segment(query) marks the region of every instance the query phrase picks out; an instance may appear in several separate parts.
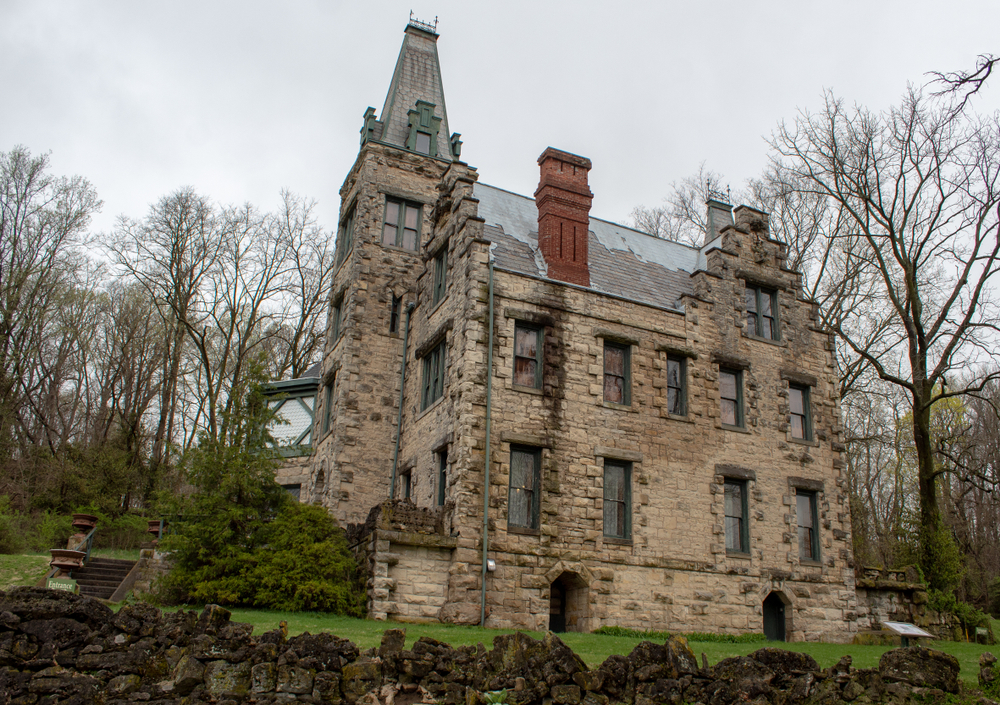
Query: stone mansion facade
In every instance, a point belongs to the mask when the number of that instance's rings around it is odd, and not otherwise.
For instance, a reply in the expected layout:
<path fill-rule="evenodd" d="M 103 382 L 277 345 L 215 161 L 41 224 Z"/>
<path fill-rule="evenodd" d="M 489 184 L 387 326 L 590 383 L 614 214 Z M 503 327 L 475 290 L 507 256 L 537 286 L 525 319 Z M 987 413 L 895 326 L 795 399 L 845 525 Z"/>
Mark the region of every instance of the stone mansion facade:
<path fill-rule="evenodd" d="M 315 401 L 311 460 L 300 468 L 302 500 L 322 503 L 345 525 L 368 569 L 370 616 L 539 629 L 592 630 L 604 625 L 677 631 L 760 632 L 787 640 L 851 640 L 858 622 L 833 337 L 819 326 L 816 304 L 802 298 L 801 275 L 786 267 L 786 247 L 770 237 L 766 213 L 709 201 L 710 231 L 699 249 L 667 241 L 591 216 L 590 160 L 550 147 L 538 158 L 539 188 L 530 196 L 482 184 L 476 169 L 461 161 L 461 140 L 449 130 L 434 28 L 410 21 L 381 115 L 366 110 L 357 160 L 344 181 L 327 339 Z"/>

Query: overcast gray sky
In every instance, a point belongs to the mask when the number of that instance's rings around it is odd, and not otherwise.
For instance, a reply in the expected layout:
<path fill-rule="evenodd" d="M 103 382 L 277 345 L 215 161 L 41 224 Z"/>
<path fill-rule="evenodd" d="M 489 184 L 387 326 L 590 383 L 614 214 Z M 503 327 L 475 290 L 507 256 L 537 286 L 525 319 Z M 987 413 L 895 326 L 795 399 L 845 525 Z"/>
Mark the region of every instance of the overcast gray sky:
<path fill-rule="evenodd" d="M 84 175 L 106 203 L 93 228 L 110 230 L 119 214 L 140 218 L 157 199 L 187 184 L 222 203 L 251 202 L 265 209 L 275 209 L 282 187 L 318 201 L 321 223 L 330 230 L 336 224 L 340 185 L 357 154 L 362 113 L 369 105 L 381 110 L 410 10 L 421 20 L 439 19 L 439 50 L 451 130 L 462 133 L 464 160 L 478 168 L 483 182 L 530 195 L 538 183 L 537 156 L 549 145 L 592 158 L 593 215 L 624 223 L 635 204 L 657 205 L 674 181 L 696 172 L 702 160 L 736 187 L 762 170 L 768 157 L 765 139 L 781 120 L 792 120 L 800 109 L 819 109 L 825 88 L 849 101 L 881 110 L 897 102 L 909 83 L 924 84 L 927 71 L 971 69 L 978 53 L 1000 53 L 1000 4 L 996 0 L 791 2 L 486 2 L 439 0 L 376 1 L 120 1 L 0 0 L 0 152 L 22 143 L 34 153 L 50 151 L 53 173 Z M 989 112 L 1000 107 L 1000 76 L 976 107 Z"/>

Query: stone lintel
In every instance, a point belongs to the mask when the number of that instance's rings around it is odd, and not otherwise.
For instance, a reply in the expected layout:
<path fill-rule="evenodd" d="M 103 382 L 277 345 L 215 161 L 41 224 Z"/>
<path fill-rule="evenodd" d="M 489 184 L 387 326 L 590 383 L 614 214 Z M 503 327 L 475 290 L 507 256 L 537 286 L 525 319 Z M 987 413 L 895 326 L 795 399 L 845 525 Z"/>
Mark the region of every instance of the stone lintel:
<path fill-rule="evenodd" d="M 552 448 L 552 439 L 546 436 L 540 436 L 517 432 L 505 431 L 501 433 L 501 442 L 535 447 Z"/>
<path fill-rule="evenodd" d="M 756 481 L 756 475 L 754 470 L 731 464 L 715 464 L 715 474 L 728 478 Z"/>
<path fill-rule="evenodd" d="M 812 479 L 790 476 L 788 479 L 789 486 L 794 488 L 808 491 L 823 492 L 825 491 L 824 481 Z"/>
<path fill-rule="evenodd" d="M 643 454 L 637 451 L 601 446 L 597 445 L 594 449 L 595 457 L 601 457 L 643 463 Z"/>
<path fill-rule="evenodd" d="M 799 384 L 810 387 L 814 387 L 818 386 L 818 379 L 814 376 L 804 373 L 792 370 L 780 370 L 780 377 L 785 380 L 797 384 Z"/>
<path fill-rule="evenodd" d="M 515 308 L 504 308 L 504 316 L 507 318 L 512 318 L 536 325 L 552 327 L 555 325 L 555 320 L 550 314 Z"/>

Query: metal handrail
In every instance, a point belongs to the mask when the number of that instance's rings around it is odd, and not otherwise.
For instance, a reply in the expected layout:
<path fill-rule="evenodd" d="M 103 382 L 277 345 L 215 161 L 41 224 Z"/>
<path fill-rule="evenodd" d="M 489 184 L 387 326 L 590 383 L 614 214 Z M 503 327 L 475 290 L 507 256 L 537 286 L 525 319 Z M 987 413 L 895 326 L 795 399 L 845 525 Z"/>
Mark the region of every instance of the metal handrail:
<path fill-rule="evenodd" d="M 91 551 L 93 544 L 94 535 L 97 527 L 96 526 L 80 541 L 79 541 L 73 550 L 81 550 L 81 546 L 86 545 L 86 555 L 83 561 L 84 566 L 89 560 Z"/>

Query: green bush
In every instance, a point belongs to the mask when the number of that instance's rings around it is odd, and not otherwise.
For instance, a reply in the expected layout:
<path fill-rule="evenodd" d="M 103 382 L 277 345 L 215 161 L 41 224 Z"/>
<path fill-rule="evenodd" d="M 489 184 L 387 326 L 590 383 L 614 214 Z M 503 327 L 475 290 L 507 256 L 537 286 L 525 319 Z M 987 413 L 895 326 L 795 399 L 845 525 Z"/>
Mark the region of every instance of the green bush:
<path fill-rule="evenodd" d="M 0 554 L 17 554 L 22 552 L 26 543 L 21 528 L 22 520 L 19 514 L 11 508 L 10 496 L 2 495 L 0 499 Z"/>
<path fill-rule="evenodd" d="M 987 589 L 988 605 L 988 612 L 995 618 L 1000 618 L 1000 576 L 990 581 Z"/>
<path fill-rule="evenodd" d="M 93 515 L 98 518 L 93 548 L 119 549 L 138 549 L 145 542 L 150 540 L 150 536 L 147 532 L 148 526 L 148 520 L 144 517 L 129 513 L 117 514 L 106 513 L 100 508 L 94 505 L 88 505 L 75 508 L 75 513 L 84 513 Z"/>

